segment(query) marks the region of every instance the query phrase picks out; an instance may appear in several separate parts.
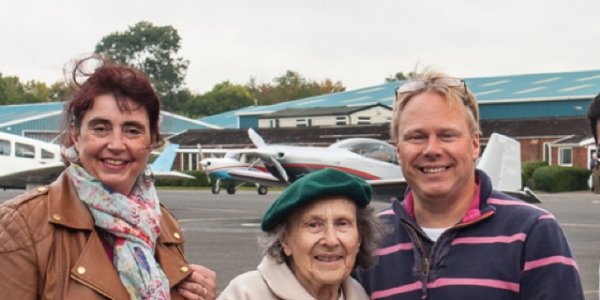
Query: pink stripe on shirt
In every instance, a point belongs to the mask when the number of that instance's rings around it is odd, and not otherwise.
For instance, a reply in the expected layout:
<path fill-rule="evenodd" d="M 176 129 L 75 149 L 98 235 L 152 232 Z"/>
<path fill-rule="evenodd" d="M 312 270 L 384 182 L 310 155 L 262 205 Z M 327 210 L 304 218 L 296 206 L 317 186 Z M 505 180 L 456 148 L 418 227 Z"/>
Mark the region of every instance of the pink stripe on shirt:
<path fill-rule="evenodd" d="M 509 290 L 518 293 L 520 289 L 520 285 L 517 283 L 506 281 L 489 279 L 467 278 L 440 278 L 430 283 L 427 287 L 433 288 L 437 288 L 445 286 L 461 285 L 470 286 L 480 286 L 501 289 Z"/>
<path fill-rule="evenodd" d="M 452 241 L 452 245 L 463 244 L 480 244 L 503 243 L 511 243 L 517 241 L 525 241 L 527 235 L 523 233 L 519 233 L 511 236 L 504 236 L 482 237 L 471 237 L 457 238 Z"/>
<path fill-rule="evenodd" d="M 578 267 L 574 259 L 572 258 L 567 257 L 563 256 L 552 256 L 546 258 L 530 261 L 525 263 L 524 267 L 524 271 L 526 271 L 545 266 L 553 264 L 560 264 L 569 265 L 574 267 L 578 270 Z"/>
<path fill-rule="evenodd" d="M 391 246 L 383 248 L 382 248 L 376 250 L 376 255 L 381 256 L 382 256 L 397 252 L 404 250 L 411 250 L 413 249 L 413 245 L 409 242 L 410 243 L 401 243 Z"/>
<path fill-rule="evenodd" d="M 396 213 L 391 209 L 387 209 L 383 211 L 382 211 L 377 214 L 377 216 L 388 215 L 393 215 Z"/>
<path fill-rule="evenodd" d="M 371 295 L 371 299 L 376 299 L 388 297 L 394 295 L 405 293 L 420 289 L 422 287 L 422 283 L 419 281 L 413 283 L 393 288 L 387 289 L 388 290 L 374 291 Z"/>

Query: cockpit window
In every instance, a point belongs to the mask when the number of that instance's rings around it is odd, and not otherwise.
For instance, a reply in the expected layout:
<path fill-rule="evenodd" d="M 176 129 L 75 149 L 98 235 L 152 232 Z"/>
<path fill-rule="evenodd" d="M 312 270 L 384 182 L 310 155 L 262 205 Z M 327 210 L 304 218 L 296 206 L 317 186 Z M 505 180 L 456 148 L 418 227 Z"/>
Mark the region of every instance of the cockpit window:
<path fill-rule="evenodd" d="M 373 139 L 347 139 L 334 144 L 330 147 L 342 148 L 346 149 L 362 156 L 386 162 L 391 163 L 397 164 L 398 160 L 397 159 L 396 149 L 389 144 L 382 141 L 377 140 Z"/>
<path fill-rule="evenodd" d="M 55 154 L 51 152 L 44 149 L 41 149 L 42 160 L 43 159 L 54 159 L 55 155 Z"/>
<path fill-rule="evenodd" d="M 0 140 L 0 155 L 2 155 L 9 156 L 11 151 L 11 145 L 9 141 L 5 140 Z"/>
<path fill-rule="evenodd" d="M 16 157 L 33 158 L 35 157 L 35 150 L 34 146 L 27 144 L 19 143 L 15 143 L 15 155 Z"/>

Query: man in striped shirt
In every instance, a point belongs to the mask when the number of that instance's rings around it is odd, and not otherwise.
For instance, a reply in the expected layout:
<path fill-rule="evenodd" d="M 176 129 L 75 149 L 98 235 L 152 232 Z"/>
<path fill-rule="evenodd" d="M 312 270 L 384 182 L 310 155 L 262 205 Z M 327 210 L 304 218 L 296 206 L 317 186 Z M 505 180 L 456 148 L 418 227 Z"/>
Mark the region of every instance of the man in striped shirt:
<path fill-rule="evenodd" d="M 464 81 L 444 74 L 427 71 L 417 79 L 408 81 L 397 89 L 390 135 L 396 143 L 401 167 L 409 188 L 402 202 L 394 201 L 392 207 L 380 213 L 380 218 L 391 228 L 377 253 L 379 260 L 377 265 L 367 270 L 358 270 L 354 275 L 361 283 L 372 299 L 567 299 L 571 300 L 584 299 L 577 266 L 563 232 L 555 218 L 548 212 L 493 190 L 488 175 L 474 168 L 480 149 L 479 113 L 476 100 Z"/>

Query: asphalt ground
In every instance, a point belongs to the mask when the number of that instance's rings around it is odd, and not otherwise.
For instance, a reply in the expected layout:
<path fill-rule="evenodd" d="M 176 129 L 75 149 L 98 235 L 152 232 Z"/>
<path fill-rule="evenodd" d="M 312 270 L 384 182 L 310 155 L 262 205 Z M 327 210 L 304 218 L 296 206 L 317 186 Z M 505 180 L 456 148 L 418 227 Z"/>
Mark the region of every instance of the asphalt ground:
<path fill-rule="evenodd" d="M 219 290 L 222 290 L 233 277 L 248 270 L 254 270 L 261 257 L 257 244 L 257 236 L 260 231 L 258 224 L 262 215 L 279 192 L 270 191 L 267 196 L 260 196 L 253 190 L 238 191 L 235 195 L 222 194 L 214 195 L 208 190 L 167 190 L 159 189 L 158 193 L 161 200 L 179 220 L 184 232 L 186 254 L 190 262 L 204 265 L 217 272 Z M 582 278 L 586 299 L 598 300 L 598 292 L 600 252 L 600 196 L 587 192 L 573 192 L 575 193 L 539 194 L 543 202 L 539 206 L 553 213 L 561 224 L 576 256 Z M 17 190 L 0 191 L 0 203 L 22 192 Z M 387 207 L 388 203 L 376 202 L 375 206 L 377 210 Z"/>

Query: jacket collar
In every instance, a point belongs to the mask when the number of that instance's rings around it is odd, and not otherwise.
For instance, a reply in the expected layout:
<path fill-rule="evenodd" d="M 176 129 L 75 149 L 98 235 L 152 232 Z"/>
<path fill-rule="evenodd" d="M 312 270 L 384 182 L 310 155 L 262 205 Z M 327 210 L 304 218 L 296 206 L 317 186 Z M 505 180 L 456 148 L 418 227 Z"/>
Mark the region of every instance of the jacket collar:
<path fill-rule="evenodd" d="M 63 172 L 58 179 L 49 186 L 48 197 L 48 220 L 50 223 L 59 225 L 74 229 L 87 230 L 94 230 L 94 220 L 89 210 L 85 204 L 79 200 L 79 198 L 70 178 L 66 172 Z"/>
<path fill-rule="evenodd" d="M 274 258 L 268 256 L 264 256 L 257 269 L 263 279 L 274 294 L 283 299 L 314 299 L 303 286 L 302 286 L 286 263 L 277 263 Z M 340 295 L 340 299 L 354 300 L 359 299 L 367 299 L 368 297 L 364 290 L 356 280 L 349 276 L 341 284 L 343 295 Z"/>

